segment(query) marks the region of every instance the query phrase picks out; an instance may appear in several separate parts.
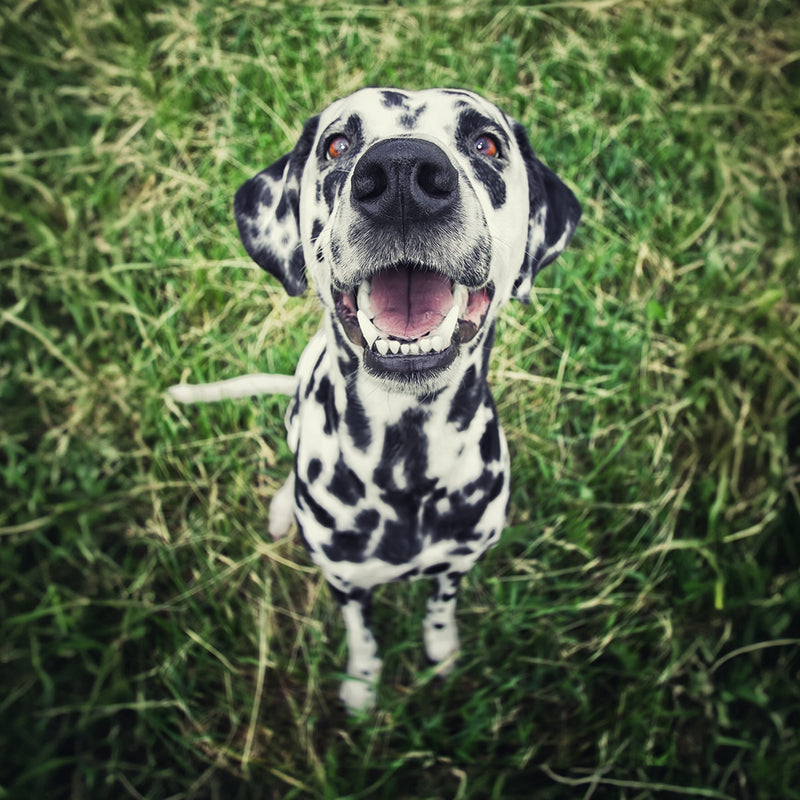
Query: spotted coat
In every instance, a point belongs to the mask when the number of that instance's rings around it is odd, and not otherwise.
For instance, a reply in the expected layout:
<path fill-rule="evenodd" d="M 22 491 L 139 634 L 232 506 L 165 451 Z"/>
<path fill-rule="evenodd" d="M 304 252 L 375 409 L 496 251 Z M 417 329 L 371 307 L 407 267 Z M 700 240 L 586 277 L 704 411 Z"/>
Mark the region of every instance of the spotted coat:
<path fill-rule="evenodd" d="M 348 677 L 340 695 L 351 710 L 372 705 L 381 661 L 368 623 L 370 594 L 376 585 L 407 578 L 430 577 L 436 582 L 422 629 L 427 655 L 447 669 L 459 647 L 454 604 L 460 578 L 501 535 L 509 494 L 509 455 L 486 380 L 497 312 L 512 297 L 527 303 L 534 275 L 565 248 L 580 218 L 580 205 L 561 180 L 535 157 L 523 128 L 482 97 L 462 90 L 365 89 L 338 101 L 307 122 L 294 150 L 241 186 L 234 203 L 241 238 L 252 259 L 279 279 L 290 295 L 302 294 L 310 277 L 324 309 L 324 327 L 305 349 L 297 367 L 295 392 L 286 416 L 289 445 L 295 456 L 295 472 L 272 503 L 270 531 L 281 536 L 295 518 L 306 547 L 342 604 L 349 645 Z"/>

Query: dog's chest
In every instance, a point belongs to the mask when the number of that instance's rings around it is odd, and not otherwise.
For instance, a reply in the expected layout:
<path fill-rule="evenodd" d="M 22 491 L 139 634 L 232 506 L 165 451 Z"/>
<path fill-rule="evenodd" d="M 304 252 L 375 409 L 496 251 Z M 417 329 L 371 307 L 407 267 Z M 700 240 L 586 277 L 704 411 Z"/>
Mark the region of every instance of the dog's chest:
<path fill-rule="evenodd" d="M 320 339 L 312 341 L 300 364 L 303 368 L 298 394 L 287 414 L 290 447 L 295 451 L 296 475 L 295 501 L 297 517 L 309 552 L 330 577 L 337 576 L 342 584 L 370 585 L 408 577 L 431 575 L 444 570 L 466 571 L 498 536 L 503 524 L 508 492 L 508 459 L 505 441 L 498 424 L 492 400 L 485 383 L 470 378 L 430 402 L 420 403 L 406 395 L 371 394 L 354 383 L 345 395 L 343 381 L 336 381 L 330 354 Z"/>

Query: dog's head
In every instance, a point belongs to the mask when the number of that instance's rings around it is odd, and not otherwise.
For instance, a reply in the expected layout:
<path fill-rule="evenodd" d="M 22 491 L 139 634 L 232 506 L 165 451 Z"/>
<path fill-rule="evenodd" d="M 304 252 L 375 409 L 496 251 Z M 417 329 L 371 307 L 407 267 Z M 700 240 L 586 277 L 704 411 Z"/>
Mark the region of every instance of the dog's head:
<path fill-rule="evenodd" d="M 448 373 L 475 352 L 490 330 L 498 308 L 512 296 L 527 303 L 534 275 L 567 246 L 582 212 L 571 190 L 535 157 L 523 128 L 486 100 L 466 90 L 433 89 L 413 92 L 388 89 L 365 89 L 336 102 L 307 122 L 295 149 L 242 185 L 235 197 L 235 216 L 246 250 L 259 265 L 277 277 L 292 296 L 304 292 L 308 273 L 343 340 L 371 375 L 403 385 L 436 387 L 449 379 Z"/>

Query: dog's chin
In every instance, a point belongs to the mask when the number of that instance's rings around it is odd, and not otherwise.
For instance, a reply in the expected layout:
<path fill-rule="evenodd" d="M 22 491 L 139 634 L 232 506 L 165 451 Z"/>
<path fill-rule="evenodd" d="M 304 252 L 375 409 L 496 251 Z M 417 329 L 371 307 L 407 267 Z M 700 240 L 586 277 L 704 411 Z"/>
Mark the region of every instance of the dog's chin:
<path fill-rule="evenodd" d="M 368 375 L 388 390 L 421 395 L 433 394 L 451 382 L 451 373 L 456 367 L 460 353 L 460 345 L 454 342 L 439 353 L 424 355 L 410 355 L 382 356 L 369 348 L 363 349 L 363 366 Z"/>
<path fill-rule="evenodd" d="M 432 391 L 444 385 L 464 346 L 476 339 L 483 328 L 494 292 L 492 284 L 470 288 L 427 266 L 400 264 L 376 272 L 356 286 L 333 292 L 336 317 L 349 341 L 362 350 L 364 368 L 372 377 L 397 389 L 414 391 L 427 390 Z"/>

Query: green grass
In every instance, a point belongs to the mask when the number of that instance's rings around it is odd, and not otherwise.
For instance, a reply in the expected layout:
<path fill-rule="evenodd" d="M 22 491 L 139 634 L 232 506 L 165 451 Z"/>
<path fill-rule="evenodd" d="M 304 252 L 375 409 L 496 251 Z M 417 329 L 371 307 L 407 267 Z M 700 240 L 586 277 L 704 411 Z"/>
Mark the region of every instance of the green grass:
<path fill-rule="evenodd" d="M 526 7 L 471 1 L 449 4 L 123 3 L 108 0 L 16 1 L 0 9 L 0 187 L 3 251 L 0 260 L 0 798 L 626 798 L 800 798 L 800 297 L 797 254 L 800 169 L 800 15 L 793 0 L 542 3 Z M 585 212 L 571 250 L 539 276 L 532 306 L 506 309 L 493 362 L 495 395 L 513 454 L 514 492 L 504 540 L 467 578 L 459 613 L 464 652 L 453 676 L 441 684 L 425 665 L 419 633 L 426 586 L 386 587 L 379 595 L 375 619 L 386 660 L 378 711 L 366 720 L 348 720 L 335 698 L 345 651 L 337 609 L 296 541 L 273 544 L 266 538 L 266 503 L 291 466 L 282 428 L 283 398 L 176 409 L 161 392 L 177 379 L 210 380 L 256 370 L 290 372 L 320 316 L 314 298 L 292 299 L 248 261 L 236 236 L 230 201 L 240 182 L 290 148 L 306 116 L 363 84 L 467 86 L 486 94 L 527 125 L 539 154 L 574 187 Z"/>

